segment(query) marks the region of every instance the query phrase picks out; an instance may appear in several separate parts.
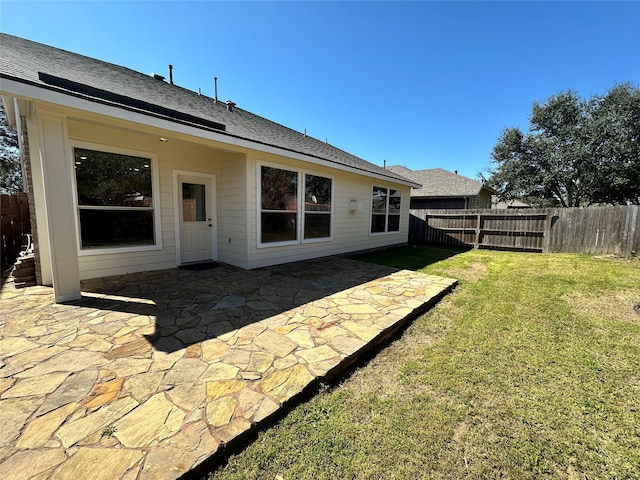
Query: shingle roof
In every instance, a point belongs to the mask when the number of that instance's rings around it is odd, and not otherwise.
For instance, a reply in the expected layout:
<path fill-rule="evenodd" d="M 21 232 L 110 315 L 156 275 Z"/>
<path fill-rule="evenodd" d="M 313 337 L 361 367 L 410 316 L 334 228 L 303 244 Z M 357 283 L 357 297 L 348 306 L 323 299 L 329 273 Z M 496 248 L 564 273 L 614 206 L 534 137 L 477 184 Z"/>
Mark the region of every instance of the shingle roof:
<path fill-rule="evenodd" d="M 333 146 L 235 106 L 230 113 L 226 104 L 173 84 L 165 82 L 127 68 L 10 35 L 0 33 L 0 78 L 5 78 L 106 104 L 189 125 L 221 134 L 291 151 L 407 183 L 409 180 L 398 174 L 385 169 Z"/>
<path fill-rule="evenodd" d="M 402 166 L 391 166 L 386 169 L 413 180 L 423 186 L 419 189 L 412 189 L 411 197 L 469 197 L 478 195 L 483 188 L 494 194 L 497 193 L 494 189 L 482 183 L 446 170 L 440 168 L 419 170 L 414 171 Z"/>

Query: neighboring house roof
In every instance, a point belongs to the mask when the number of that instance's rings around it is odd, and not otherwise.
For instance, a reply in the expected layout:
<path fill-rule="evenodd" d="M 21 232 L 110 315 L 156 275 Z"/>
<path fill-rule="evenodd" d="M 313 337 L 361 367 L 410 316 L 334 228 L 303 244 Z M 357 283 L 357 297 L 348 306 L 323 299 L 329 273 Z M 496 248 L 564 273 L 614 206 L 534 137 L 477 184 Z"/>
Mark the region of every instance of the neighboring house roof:
<path fill-rule="evenodd" d="M 484 189 L 493 194 L 499 193 L 491 187 L 483 183 L 440 168 L 419 170 L 414 171 L 402 166 L 391 166 L 386 169 L 408 178 L 422 185 L 422 188 L 416 188 L 411 190 L 411 197 L 470 197 L 477 196 Z"/>
<path fill-rule="evenodd" d="M 233 105 L 230 112 L 225 103 L 142 73 L 120 66 L 6 34 L 0 34 L 0 78 L 16 81 L 25 84 L 144 114 L 216 133 L 294 152 L 412 185 L 415 183 L 401 175 L 385 169 L 326 143 L 246 111 Z"/>
<path fill-rule="evenodd" d="M 511 209 L 528 208 L 532 208 L 530 205 L 519 200 L 514 200 L 502 201 L 496 196 L 492 196 L 492 208 L 497 209 Z"/>

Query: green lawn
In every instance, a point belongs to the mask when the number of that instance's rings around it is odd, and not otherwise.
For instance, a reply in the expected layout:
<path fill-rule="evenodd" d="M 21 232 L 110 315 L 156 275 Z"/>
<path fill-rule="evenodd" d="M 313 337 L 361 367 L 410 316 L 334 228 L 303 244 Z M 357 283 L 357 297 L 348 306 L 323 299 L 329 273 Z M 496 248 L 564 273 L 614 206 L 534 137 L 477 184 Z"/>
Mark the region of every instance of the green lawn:
<path fill-rule="evenodd" d="M 415 321 L 404 334 L 341 384 L 326 388 L 308 402 L 297 407 L 277 425 L 261 433 L 258 439 L 216 472 L 210 479 L 416 479 L 420 478 L 519 479 L 640 479 L 640 316 L 633 307 L 640 303 L 640 262 L 569 254 L 530 254 L 475 250 L 467 251 L 425 247 L 408 247 L 364 256 L 359 259 L 460 279 L 459 287 L 436 307 Z"/>

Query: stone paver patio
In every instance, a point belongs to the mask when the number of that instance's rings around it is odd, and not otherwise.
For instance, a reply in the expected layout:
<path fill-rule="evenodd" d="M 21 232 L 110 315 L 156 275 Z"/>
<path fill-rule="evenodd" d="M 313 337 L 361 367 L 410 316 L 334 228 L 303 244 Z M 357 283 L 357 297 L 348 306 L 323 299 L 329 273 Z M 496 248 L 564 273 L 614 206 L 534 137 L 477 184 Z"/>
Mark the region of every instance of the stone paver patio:
<path fill-rule="evenodd" d="M 450 290 L 456 281 L 409 271 L 401 271 L 341 258 L 331 258 L 247 271 L 223 265 L 210 271 L 169 270 L 82 281 L 83 299 L 73 304 L 54 305 L 51 288 L 35 287 L 22 290 L 4 287 L 0 293 L 0 479 L 175 479 L 221 453 L 226 445 L 259 426 L 312 383 L 338 372 L 373 344 L 379 342 Z"/>

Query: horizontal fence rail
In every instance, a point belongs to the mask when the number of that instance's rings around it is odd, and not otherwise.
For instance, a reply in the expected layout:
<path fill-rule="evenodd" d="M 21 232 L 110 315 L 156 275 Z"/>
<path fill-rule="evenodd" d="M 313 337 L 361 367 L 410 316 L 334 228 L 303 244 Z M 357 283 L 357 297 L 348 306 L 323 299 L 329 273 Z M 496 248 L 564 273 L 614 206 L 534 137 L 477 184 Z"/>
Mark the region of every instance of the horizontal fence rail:
<path fill-rule="evenodd" d="M 413 244 L 433 243 L 480 248 L 490 248 L 538 252 L 560 252 L 632 255 L 640 250 L 640 206 L 604 206 L 602 207 L 511 210 L 483 209 L 457 210 L 411 210 L 409 240 Z"/>

